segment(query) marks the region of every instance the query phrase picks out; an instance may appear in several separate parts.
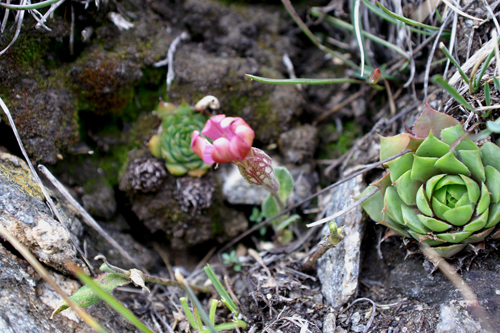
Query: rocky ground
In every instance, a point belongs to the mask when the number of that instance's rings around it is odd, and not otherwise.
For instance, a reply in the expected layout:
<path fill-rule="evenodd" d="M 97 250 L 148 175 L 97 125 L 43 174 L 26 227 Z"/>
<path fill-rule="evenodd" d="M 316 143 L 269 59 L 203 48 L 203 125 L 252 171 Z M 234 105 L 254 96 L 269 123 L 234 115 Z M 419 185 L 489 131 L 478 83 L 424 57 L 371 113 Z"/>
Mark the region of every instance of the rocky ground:
<path fill-rule="evenodd" d="M 184 101 L 192 106 L 205 95 L 215 95 L 222 105 L 217 112 L 243 117 L 256 132 L 255 146 L 267 151 L 276 163 L 287 166 L 297 183 L 289 205 L 296 203 L 379 158 L 378 134 L 395 135 L 411 127 L 422 108 L 426 93 L 429 104 L 465 123 L 468 115 L 433 84 L 426 88 L 425 68 L 434 43 L 418 35 L 408 37 L 416 60 L 407 64 L 400 54 L 368 41 L 367 54 L 376 67 L 386 63 L 392 78 L 385 82 L 390 93 L 355 84 L 319 85 L 270 85 L 249 80 L 244 73 L 277 79 L 289 78 L 292 73 L 282 60 L 285 54 L 291 59 L 296 76 L 312 78 L 355 77 L 356 73 L 313 45 L 297 26 L 279 1 L 128 0 L 120 1 L 81 1 L 64 1 L 45 24 L 52 30 L 35 27 L 36 21 L 27 12 L 17 41 L 0 58 L 0 96 L 10 111 L 31 162 L 45 165 L 103 229 L 94 228 L 84 214 L 63 198 L 53 181 L 43 180 L 67 222 L 60 225 L 25 163 L 6 116 L 2 113 L 0 127 L 0 222 L 44 264 L 55 281 L 70 295 L 80 287 L 67 267 L 68 260 L 90 273 L 97 273 L 100 262 L 92 259 L 100 252 L 114 265 L 128 269 L 136 267 L 154 275 L 173 278 L 173 271 L 178 268 L 194 284 L 207 284 L 202 268 L 209 261 L 220 275 L 227 275 L 249 332 L 476 332 L 499 326 L 500 293 L 498 241 L 488 241 L 469 248 L 449 261 L 476 294 L 485 313 L 482 318 L 445 276 L 417 250 L 417 245 L 395 236 L 386 238 L 386 228 L 376 225 L 358 208 L 335 220 L 344 227 L 344 240 L 310 269 L 302 269 L 303 258 L 321 238 L 321 228 L 307 229 L 304 224 L 347 207 L 364 186 L 379 177 L 383 169 L 376 169 L 293 209 L 303 220 L 290 226 L 293 241 L 280 246 L 271 228 L 256 231 L 238 241 L 230 243 L 256 223 L 251 210 L 262 203 L 265 193 L 247 185 L 228 164 L 201 177 L 174 176 L 164 170 L 164 162 L 153 157 L 146 145 L 161 123 L 154 111 L 160 97 L 177 105 Z M 61 299 L 10 243 L 2 239 L 0 243 L 0 332 L 89 332 L 93 331 L 69 309 L 49 320 Z M 187 331 L 188 325 L 177 299 L 184 294 L 180 289 L 149 285 L 150 294 L 132 286 L 118 288 L 114 294 L 156 332 Z M 295 5 L 298 12 L 321 41 L 359 64 L 359 51 L 352 34 L 305 14 L 310 7 L 328 5 L 330 13 L 349 22 L 347 2 L 314 1 Z M 485 24 L 456 15 L 458 61 L 463 64 L 488 42 L 495 26 L 481 1 L 460 4 L 469 15 L 485 19 Z M 109 332 L 136 332 L 133 326 L 102 302 L 86 309 Z M 370 32 L 408 50 L 403 32 L 367 11 L 363 15 Z M 168 66 L 160 64 L 180 35 L 174 58 L 175 79 L 167 85 Z M 7 29 L 0 36 L 0 49 L 5 48 L 15 35 L 14 14 L 5 19 Z M 222 262 L 221 253 L 234 251 L 243 269 Z M 221 306 L 217 313 L 218 322 L 230 320 L 230 313 Z M 421 4 L 412 1 L 401 8 L 407 16 Z M 429 74 L 444 73 L 444 62 L 431 65 Z M 481 130 L 486 119 L 495 120 L 499 113 L 492 112 L 488 118 L 475 120 Z M 482 91 L 466 98 L 484 103 Z M 492 104 L 498 103 L 498 92 L 492 83 Z M 199 294 L 204 306 L 214 294 Z M 433 62 L 444 57 L 438 49 Z M 435 16 L 429 24 L 440 25 Z M 1 8 L 1 20 L 8 14 Z M 117 16 L 129 23 L 118 23 Z"/>

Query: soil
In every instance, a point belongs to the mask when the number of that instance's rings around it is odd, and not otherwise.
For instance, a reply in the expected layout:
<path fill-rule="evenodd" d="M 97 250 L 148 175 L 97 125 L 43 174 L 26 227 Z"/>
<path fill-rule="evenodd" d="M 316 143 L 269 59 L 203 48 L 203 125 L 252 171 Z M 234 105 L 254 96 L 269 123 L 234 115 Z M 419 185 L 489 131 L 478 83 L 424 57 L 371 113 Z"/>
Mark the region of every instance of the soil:
<path fill-rule="evenodd" d="M 360 71 L 344 65 L 314 45 L 297 26 L 279 1 L 128 0 L 102 1 L 98 9 L 93 2 L 66 1 L 46 23 L 52 31 L 34 28 L 36 22 L 27 12 L 19 38 L 0 59 L 0 97 L 6 102 L 31 161 L 48 167 L 114 239 L 151 274 L 169 278 L 177 268 L 195 285 L 209 284 L 202 268 L 209 261 L 221 278 L 224 274 L 239 306 L 242 320 L 249 324 L 245 332 L 387 332 L 473 332 L 500 325 L 500 259 L 497 239 L 471 246 L 448 261 L 476 293 L 485 317 L 466 301 L 445 275 L 419 252 L 415 243 L 395 236 L 383 238 L 387 230 L 364 217 L 358 290 L 347 303 L 334 309 L 323 297 L 315 266 L 303 270 L 303 258 L 320 240 L 319 229 L 309 233 L 305 226 L 322 207 L 316 198 L 294 209 L 303 219 L 289 228 L 295 240 L 282 246 L 271 228 L 255 231 L 223 251 L 223 247 L 256 224 L 251 220 L 253 205 L 229 202 L 223 194 L 223 183 L 212 168 L 204 178 L 176 177 L 163 170 L 163 161 L 152 156 L 146 145 L 161 124 L 154 112 L 160 97 L 178 106 L 184 101 L 193 105 L 205 95 L 215 95 L 222 107 L 214 112 L 243 117 L 255 131 L 255 146 L 278 156 L 283 163 L 301 170 L 298 175 L 308 180 L 306 192 L 296 196 L 302 198 L 344 177 L 347 171 L 378 161 L 378 134 L 388 136 L 409 130 L 427 101 L 435 108 L 475 127 L 475 133 L 486 128 L 486 120 L 495 120 L 500 114 L 496 111 L 474 118 L 434 84 L 426 85 L 424 76 L 433 41 L 416 52 L 414 64 L 403 63 L 398 53 L 367 40 L 366 52 L 374 67 L 385 65 L 392 77 L 378 83 L 391 93 L 349 83 L 330 85 L 270 85 L 249 80 L 244 73 L 276 79 L 289 78 L 292 73 L 282 62 L 286 53 L 294 65 L 294 76 L 311 78 L 356 77 Z M 189 331 L 189 325 L 177 299 L 185 294 L 179 289 L 149 284 L 150 294 L 132 286 L 116 288 L 115 296 L 156 332 L 168 332 L 168 323 L 175 332 Z M 354 36 L 306 13 L 310 7 L 328 6 L 341 20 L 349 21 L 348 1 L 315 1 L 293 5 L 318 39 L 358 65 L 360 55 Z M 487 20 L 482 24 L 457 14 L 457 61 L 463 63 L 485 45 L 495 26 L 480 0 L 461 5 L 468 14 Z M 402 32 L 365 9 L 362 25 L 367 31 L 407 50 L 408 42 L 414 51 L 426 39 L 417 34 L 402 39 Z M 87 225 L 78 237 L 90 261 L 101 252 L 115 265 L 129 270 L 132 265 Z M 37 302 L 43 314 L 52 309 L 37 301 L 33 285 L 43 283 L 6 241 L 0 240 L 0 257 L 30 273 L 28 292 L 25 308 Z M 116 331 L 134 329 L 102 303 L 90 313 Z M 0 151 L 23 157 L 3 113 L 0 124 Z M 175 39 L 186 31 L 190 37 L 178 44 L 174 60 L 175 79 L 166 87 L 167 67 L 156 65 L 166 57 Z M 476 107 L 486 104 L 483 89 L 477 93 L 464 92 L 464 97 Z M 12 13 L 0 40 L 2 50 L 14 36 Z M 134 25 L 129 30 L 112 23 L 110 13 L 118 13 Z M 216 324 L 231 321 L 232 315 L 222 304 L 217 309 Z M 220 253 L 234 250 L 241 268 L 223 261 Z M 210 298 L 218 298 L 217 292 L 197 295 L 208 310 Z M 430 76 L 444 73 L 444 62 L 430 66 Z M 491 79 L 491 105 L 497 104 L 500 94 Z M 365 175 L 366 184 L 380 177 L 382 168 Z M 404 6 L 403 13 L 421 5 L 412 1 Z M 492 79 L 494 66 L 488 67 L 485 78 Z M 445 57 L 437 48 L 432 61 Z M 439 27 L 437 16 L 425 22 Z M 64 328 L 64 319 L 58 318 L 54 325 Z M 261 252 L 258 261 L 252 254 L 253 248 Z M 69 279 L 66 269 L 55 267 Z M 0 9 L 0 19 L 6 15 L 5 9 Z M 447 79 L 456 72 L 451 66 Z M 495 141 L 499 134 L 492 134 L 489 140 Z M 7 321 L 0 316 L 0 327 Z"/>

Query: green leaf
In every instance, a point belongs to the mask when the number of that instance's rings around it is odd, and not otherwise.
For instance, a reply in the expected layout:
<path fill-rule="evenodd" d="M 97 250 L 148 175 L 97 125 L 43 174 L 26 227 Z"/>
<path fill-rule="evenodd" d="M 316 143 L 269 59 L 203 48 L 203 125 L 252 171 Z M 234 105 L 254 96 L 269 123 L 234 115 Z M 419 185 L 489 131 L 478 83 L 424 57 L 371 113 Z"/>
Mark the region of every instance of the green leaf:
<path fill-rule="evenodd" d="M 489 106 L 491 102 L 490 87 L 489 83 L 487 81 L 484 86 L 484 92 L 485 102 L 485 106 Z"/>
<path fill-rule="evenodd" d="M 401 176 L 394 184 L 400 197 L 406 205 L 416 205 L 416 195 L 419 188 L 422 184 L 420 181 L 413 180 L 411 177 L 411 171 L 409 170 Z"/>
<path fill-rule="evenodd" d="M 457 159 L 453 153 L 454 152 L 449 152 L 438 160 L 435 164 L 435 168 L 436 167 L 440 168 L 443 172 L 450 174 L 464 174 L 468 176 L 470 175 L 470 173 L 467 167 L 461 162 Z"/>
<path fill-rule="evenodd" d="M 429 232 L 429 230 L 425 225 L 421 223 L 420 219 L 418 218 L 415 210 L 411 208 L 406 206 L 402 206 L 402 211 L 404 223 L 407 227 L 416 232 L 422 234 Z"/>
<path fill-rule="evenodd" d="M 495 121 L 487 121 L 486 123 L 487 129 L 494 133 L 500 133 L 500 124 L 499 124 Z"/>
<path fill-rule="evenodd" d="M 461 67 L 458 63 L 449 52 L 445 45 L 442 43 L 440 43 L 440 48 L 446 56 L 452 63 L 457 69 L 465 82 L 468 84 L 469 84 L 469 79 L 463 71 Z M 437 9 L 436 12 L 437 14 Z"/>
<path fill-rule="evenodd" d="M 481 192 L 481 196 L 479 201 L 476 207 L 476 210 L 477 214 L 481 214 L 487 210 L 490 204 L 491 199 L 490 196 L 488 189 L 485 184 L 486 183 L 482 183 Z"/>
<path fill-rule="evenodd" d="M 442 88 L 453 98 L 459 103 L 463 105 L 464 107 L 470 111 L 474 111 L 474 109 L 466 100 L 455 88 L 451 86 L 445 81 L 441 75 L 434 75 L 431 80 L 432 82 L 436 84 Z"/>
<path fill-rule="evenodd" d="M 413 154 L 409 153 L 403 155 L 392 161 L 391 161 L 386 164 L 388 166 L 390 170 L 390 178 L 392 182 L 394 182 L 398 179 L 405 173 L 410 170 L 411 170 L 413 163 L 413 158 L 414 160 Z"/>
<path fill-rule="evenodd" d="M 231 312 L 236 313 L 238 308 L 226 290 L 222 285 L 220 281 L 216 276 L 213 270 L 209 264 L 207 264 L 204 268 L 208 278 L 209 278 L 213 285 L 216 290 L 222 298 L 222 300 L 228 307 Z"/>
<path fill-rule="evenodd" d="M 488 219 L 489 214 L 489 210 L 486 210 L 485 212 L 466 225 L 464 228 L 464 231 L 469 231 L 474 232 L 478 231 L 482 229 L 486 226 Z"/>
<path fill-rule="evenodd" d="M 416 156 L 425 157 L 435 157 L 439 158 L 443 156 L 448 153 L 450 149 L 449 145 L 438 139 L 434 136 L 431 129 L 429 134 L 419 147 L 415 153 Z"/>
<path fill-rule="evenodd" d="M 467 188 L 467 191 L 470 202 L 476 204 L 480 196 L 480 189 L 478 183 L 467 177 L 464 175 L 460 175 L 460 176 L 463 180 Z"/>
<path fill-rule="evenodd" d="M 481 147 L 482 159 L 483 163 L 485 166 L 490 165 L 496 169 L 500 171 L 500 147 L 491 142 L 487 142 Z"/>
<path fill-rule="evenodd" d="M 443 241 L 437 240 L 430 238 L 426 235 L 423 235 L 410 230 L 409 233 L 412 237 L 421 243 L 426 244 L 430 246 L 434 246 L 446 243 Z"/>
<path fill-rule="evenodd" d="M 297 84 L 314 85 L 343 84 L 345 83 L 358 84 L 364 84 L 367 82 L 359 80 L 347 78 L 340 78 L 324 79 L 308 78 L 286 79 L 274 79 L 261 77 L 249 74 L 245 74 L 245 76 L 255 81 L 265 83 L 279 85 L 295 85 Z"/>
<path fill-rule="evenodd" d="M 279 213 L 279 209 L 278 204 L 277 204 L 275 199 L 270 195 L 268 195 L 262 204 L 261 207 L 263 215 L 267 218 L 269 218 Z"/>
<path fill-rule="evenodd" d="M 495 226 L 500 220 L 500 203 L 496 204 L 493 204 L 490 209 L 489 214 L 488 222 L 485 228 L 491 228 Z"/>
<path fill-rule="evenodd" d="M 300 215 L 296 214 L 294 214 L 292 215 L 280 223 L 276 228 L 276 230 L 280 231 L 284 229 L 290 225 L 292 223 L 300 220 L 301 219 Z"/>
<path fill-rule="evenodd" d="M 276 178 L 277 178 L 280 184 L 280 187 L 278 191 L 278 194 L 283 203 L 286 203 L 289 196 L 293 190 L 294 185 L 294 181 L 292 176 L 288 169 L 284 167 L 275 167 L 274 169 Z"/>
<path fill-rule="evenodd" d="M 441 174 L 439 175 L 433 176 L 433 177 L 429 179 L 426 183 L 425 190 L 426 195 L 428 200 L 431 200 L 434 190 L 439 181 L 445 176 L 445 174 Z M 426 214 L 429 215 L 431 214 Z"/>
<path fill-rule="evenodd" d="M 433 157 L 423 157 L 415 156 L 413 166 L 411 172 L 412 179 L 417 180 L 424 182 L 433 176 L 440 173 L 439 169 L 435 167 L 435 165 L 438 159 Z"/>
<path fill-rule="evenodd" d="M 490 192 L 491 196 L 491 203 L 499 203 L 500 201 L 500 172 L 496 169 L 491 166 L 486 166 L 486 186 Z"/>
<path fill-rule="evenodd" d="M 500 81 L 498 77 L 494 77 L 493 79 L 494 83 L 495 86 L 498 91 L 500 91 Z"/>
<path fill-rule="evenodd" d="M 467 150 L 478 150 L 477 144 L 476 146 L 473 141 L 469 139 L 462 137 L 466 134 L 461 124 L 460 124 L 446 128 L 441 131 L 441 137 L 445 143 L 451 146 L 457 140 L 461 139 L 461 141 L 455 148 L 456 151 Z"/>
<path fill-rule="evenodd" d="M 441 257 L 445 258 L 449 258 L 453 256 L 463 250 L 467 245 L 465 244 L 456 244 L 452 245 L 439 247 L 434 247 L 433 250 L 437 252 Z"/>
<path fill-rule="evenodd" d="M 121 274 L 111 273 L 103 273 L 93 280 L 94 282 L 103 289 L 106 293 L 111 293 L 116 287 L 126 285 L 132 282 L 129 278 Z M 90 286 L 84 285 L 69 298 L 83 308 L 88 307 L 96 303 L 101 299 L 99 297 Z M 54 315 L 68 308 L 69 307 L 64 300 L 59 307 L 54 311 L 53 315 Z"/>
<path fill-rule="evenodd" d="M 392 219 L 401 224 L 404 225 L 404 222 L 402 214 L 402 206 L 405 205 L 399 196 L 395 188 L 393 187 L 388 187 L 385 194 L 384 207 L 385 209 Z"/>
<path fill-rule="evenodd" d="M 390 11 L 386 8 L 379 2 L 377 1 L 376 3 L 385 13 L 394 18 L 398 20 L 407 24 L 422 28 L 423 28 L 436 31 L 440 30 L 440 28 L 423 24 L 419 22 L 396 14 Z"/>
<path fill-rule="evenodd" d="M 15 10 L 25 10 L 38 9 L 43 8 L 49 6 L 54 3 L 55 3 L 61 0 L 46 0 L 48 1 L 43 1 L 38 3 L 26 5 L 14 5 L 2 3 L 0 3 L 0 6 L 8 9 Z"/>
<path fill-rule="evenodd" d="M 416 150 L 423 140 L 424 139 L 418 139 L 413 137 L 405 133 L 390 137 L 379 136 L 381 148 L 380 149 L 380 160 L 384 160 L 390 157 L 399 153 L 408 148 L 414 151 Z"/>
<path fill-rule="evenodd" d="M 472 232 L 466 231 L 461 231 L 463 232 L 448 233 L 438 234 L 437 237 L 446 241 L 450 243 L 460 243 L 472 234 Z"/>
<path fill-rule="evenodd" d="M 428 216 L 432 216 L 434 215 L 432 210 L 427 199 L 424 194 L 424 185 L 422 185 L 418 191 L 416 197 L 416 202 L 417 206 L 420 211 Z"/>
<path fill-rule="evenodd" d="M 188 305 L 187 300 L 185 297 L 180 297 L 179 299 L 181 303 L 182 308 L 188 321 L 193 329 L 193 330 L 197 330 L 199 329 L 194 317 Z"/>
<path fill-rule="evenodd" d="M 468 205 L 466 206 L 456 207 L 451 209 L 447 211 L 443 214 L 445 220 L 452 224 L 456 226 L 462 226 L 469 222 L 473 214 L 473 210 L 472 206 Z"/>
<path fill-rule="evenodd" d="M 428 228 L 433 231 L 438 232 L 442 232 L 447 230 L 452 227 L 448 224 L 444 222 L 421 214 L 419 214 L 418 217 L 421 222 Z"/>
<path fill-rule="evenodd" d="M 365 211 L 374 221 L 379 222 L 383 221 L 383 215 L 382 211 L 384 207 L 384 199 L 383 194 L 378 190 L 374 195 L 369 198 L 360 204 Z M 373 190 L 376 186 L 369 185 L 357 198 L 357 199 L 362 197 Z"/>
<path fill-rule="evenodd" d="M 477 150 L 462 150 L 458 152 L 461 159 L 465 166 L 469 169 L 471 173 L 473 178 L 477 181 L 484 182 L 485 178 L 485 171 L 481 157 L 481 151 Z"/>
<path fill-rule="evenodd" d="M 110 306 L 121 315 L 143 332 L 148 333 L 155 333 L 147 327 L 140 321 L 135 316 L 131 311 L 123 306 L 117 299 L 110 295 L 109 287 L 119 282 L 119 278 L 114 278 L 111 280 L 116 281 L 110 284 L 101 283 L 88 277 L 82 272 L 77 271 L 76 274 L 80 280 L 88 286 L 92 291 L 96 295 Z M 107 281 L 109 279 L 104 279 Z"/>

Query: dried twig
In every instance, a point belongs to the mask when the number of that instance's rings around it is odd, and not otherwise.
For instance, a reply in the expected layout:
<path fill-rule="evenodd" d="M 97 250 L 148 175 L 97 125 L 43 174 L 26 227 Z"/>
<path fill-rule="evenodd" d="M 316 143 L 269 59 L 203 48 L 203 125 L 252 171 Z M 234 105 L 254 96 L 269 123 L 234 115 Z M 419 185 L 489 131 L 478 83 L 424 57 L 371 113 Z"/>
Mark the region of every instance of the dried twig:
<path fill-rule="evenodd" d="M 125 258 L 135 266 L 140 267 L 139 263 L 135 259 L 131 257 L 129 253 L 108 234 L 95 220 L 91 215 L 87 213 L 83 207 L 74 199 L 64 186 L 64 185 L 59 182 L 45 166 L 39 165 L 38 167 L 39 169 L 59 191 L 66 199 L 72 205 L 77 209 L 84 222 L 95 230 L 110 244 Z"/>

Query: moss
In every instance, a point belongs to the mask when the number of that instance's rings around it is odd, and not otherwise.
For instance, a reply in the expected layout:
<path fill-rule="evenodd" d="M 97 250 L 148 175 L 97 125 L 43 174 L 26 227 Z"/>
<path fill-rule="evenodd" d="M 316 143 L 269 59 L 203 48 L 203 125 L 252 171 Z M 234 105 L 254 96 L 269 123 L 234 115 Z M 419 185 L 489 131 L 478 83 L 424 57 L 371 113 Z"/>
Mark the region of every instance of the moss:
<path fill-rule="evenodd" d="M 20 66 L 20 70 L 32 72 L 34 68 L 38 68 L 42 63 L 44 59 L 44 53 L 47 51 L 49 40 L 48 38 L 42 35 L 39 35 L 35 37 L 28 33 L 22 33 L 16 41 L 16 43 L 12 46 L 13 50 L 13 57 L 18 65 Z"/>
<path fill-rule="evenodd" d="M 335 124 L 326 124 L 319 127 L 319 135 L 321 143 L 319 146 L 318 158 L 323 159 L 330 159 L 338 157 L 349 150 L 353 142 L 362 135 L 361 128 L 357 122 L 353 120 L 344 123 L 342 132 L 340 136 L 336 135 L 337 131 Z"/>

